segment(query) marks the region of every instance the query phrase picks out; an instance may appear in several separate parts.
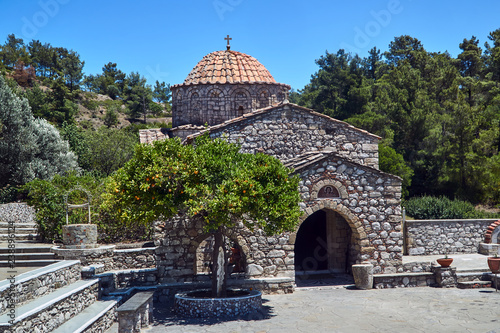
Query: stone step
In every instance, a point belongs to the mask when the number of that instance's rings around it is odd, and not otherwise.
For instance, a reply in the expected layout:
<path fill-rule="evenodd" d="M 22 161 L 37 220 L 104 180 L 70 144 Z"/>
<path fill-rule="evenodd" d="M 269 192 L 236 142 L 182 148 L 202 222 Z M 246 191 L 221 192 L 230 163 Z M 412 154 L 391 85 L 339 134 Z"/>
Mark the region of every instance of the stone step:
<path fill-rule="evenodd" d="M 36 268 L 17 275 L 17 269 L 2 269 L 2 275 L 4 279 L 0 281 L 0 300 L 8 299 L 13 281 L 9 279 L 13 274 L 15 277 L 14 286 L 16 290 L 16 305 L 19 306 L 29 302 L 36 298 L 50 293 L 60 288 L 71 284 L 77 281 L 81 280 L 81 264 L 79 260 L 65 260 L 44 267 Z M 5 302 L 0 302 L 0 314 L 4 313 L 7 309 L 4 307 L 8 304 Z"/>
<path fill-rule="evenodd" d="M 15 318 L 11 319 L 8 312 L 0 316 L 0 332 L 4 331 L 21 332 L 33 332 L 37 331 L 44 332 L 50 332 L 78 314 L 97 300 L 99 283 L 98 279 L 92 280 L 81 280 L 67 286 L 59 288 L 52 292 L 43 296 L 37 298 L 25 304 L 15 308 Z"/>
<path fill-rule="evenodd" d="M 463 282 L 459 282 L 457 283 L 457 287 L 461 289 L 470 289 L 487 288 L 491 288 L 492 286 L 492 282 L 490 281 L 465 281 Z"/>
<path fill-rule="evenodd" d="M 38 224 L 34 223 L 23 223 L 18 222 L 14 223 L 4 222 L 0 221 L 0 228 L 8 228 L 14 225 L 16 229 L 19 228 L 36 228 Z"/>
<path fill-rule="evenodd" d="M 457 278 L 457 282 L 461 282 L 482 281 L 491 281 L 491 273 L 480 271 L 475 271 L 471 272 L 457 272 L 456 274 Z"/>
<path fill-rule="evenodd" d="M 16 260 L 14 264 L 15 267 L 38 267 L 45 266 L 59 262 L 60 260 L 51 259 L 53 260 L 48 259 L 50 260 Z M 9 261 L 7 260 L 3 260 L 1 261 L 0 262 L 0 267 L 9 267 L 13 264 Z"/>
<path fill-rule="evenodd" d="M 51 253 L 51 251 L 52 245 L 43 246 L 29 247 L 25 247 L 21 245 L 15 244 L 14 242 L 15 246 L 13 249 L 15 254 L 16 253 Z M 11 253 L 12 249 L 6 248 L 0 248 L 0 254 Z"/>
<path fill-rule="evenodd" d="M 26 227 L 17 227 L 13 229 L 13 230 L 15 234 L 35 234 L 37 233 L 37 229 L 36 228 Z M 10 233 L 8 228 L 4 228 L 0 227 L 0 234 L 3 235 L 9 235 L 9 233 Z"/>
<path fill-rule="evenodd" d="M 119 299 L 113 298 L 111 299 L 97 301 L 53 331 L 53 333 L 69 333 L 67 332 L 77 333 L 84 332 L 88 330 L 102 332 L 109 329 L 112 325 L 114 323 L 115 311 Z"/>
<path fill-rule="evenodd" d="M 6 261 L 14 259 L 16 262 L 21 261 L 25 261 L 46 260 L 56 260 L 56 257 L 54 253 L 46 253 L 40 252 L 42 253 L 16 253 L 12 254 L 4 253 L 0 253 L 0 262 Z"/>
<path fill-rule="evenodd" d="M 16 233 L 13 237 L 16 241 L 22 241 L 33 240 L 37 238 L 38 236 L 39 235 L 35 233 L 31 234 L 20 234 Z M 10 238 L 11 240 L 12 236 L 8 234 L 0 234 L 0 242 L 7 242 Z"/>

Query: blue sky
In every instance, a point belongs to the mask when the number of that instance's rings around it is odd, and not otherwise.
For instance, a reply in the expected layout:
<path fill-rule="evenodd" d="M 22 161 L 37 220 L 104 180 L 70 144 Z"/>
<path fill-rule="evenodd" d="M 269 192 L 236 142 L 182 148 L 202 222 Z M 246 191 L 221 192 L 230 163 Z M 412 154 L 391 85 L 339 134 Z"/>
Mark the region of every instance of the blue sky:
<path fill-rule="evenodd" d="M 384 51 L 395 36 L 408 35 L 419 39 L 428 51 L 448 51 L 455 57 L 460 51 L 458 45 L 465 38 L 478 37 L 482 47 L 490 32 L 500 28 L 500 1 L 473 1 L 363 0 L 342 1 L 334 0 L 285 1 L 259 0 L 145 0 L 141 1 L 121 0 L 0 0 L 0 43 L 4 43 L 8 34 L 12 33 L 28 42 L 32 39 L 75 50 L 85 62 L 85 74 L 99 74 L 103 65 L 109 61 L 116 62 L 119 69 L 127 73 L 138 71 L 152 84 L 157 80 L 173 84 L 181 83 L 190 71 L 203 56 L 213 51 L 225 49 L 224 36 L 230 34 L 232 49 L 254 56 L 268 69 L 278 82 L 290 84 L 294 89 L 301 89 L 309 82 L 311 74 L 317 71 L 315 60 L 327 51 L 335 52 L 343 48 L 366 57 L 371 47 L 376 46 Z"/>

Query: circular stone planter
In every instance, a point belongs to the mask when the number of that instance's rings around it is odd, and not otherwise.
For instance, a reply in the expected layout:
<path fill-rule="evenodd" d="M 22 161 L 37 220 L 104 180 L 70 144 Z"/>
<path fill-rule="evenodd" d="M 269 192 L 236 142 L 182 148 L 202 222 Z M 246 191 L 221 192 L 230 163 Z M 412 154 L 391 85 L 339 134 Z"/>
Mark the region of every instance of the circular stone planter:
<path fill-rule="evenodd" d="M 231 297 L 223 298 L 208 298 L 191 296 L 194 294 L 205 292 L 209 293 L 211 290 L 205 289 L 203 290 L 196 290 L 189 292 L 179 293 L 175 295 L 175 301 L 174 306 L 176 314 L 186 317 L 216 318 L 223 317 L 235 317 L 252 313 L 261 309 L 262 305 L 261 292 L 256 290 L 250 291 L 245 289 L 247 295 Z M 240 289 L 232 289 L 232 291 L 240 291 Z"/>
<path fill-rule="evenodd" d="M 97 240 L 97 225 L 93 224 L 70 224 L 68 225 L 63 225 L 62 227 L 64 248 L 71 249 L 78 249 L 93 248 L 98 247 Z"/>

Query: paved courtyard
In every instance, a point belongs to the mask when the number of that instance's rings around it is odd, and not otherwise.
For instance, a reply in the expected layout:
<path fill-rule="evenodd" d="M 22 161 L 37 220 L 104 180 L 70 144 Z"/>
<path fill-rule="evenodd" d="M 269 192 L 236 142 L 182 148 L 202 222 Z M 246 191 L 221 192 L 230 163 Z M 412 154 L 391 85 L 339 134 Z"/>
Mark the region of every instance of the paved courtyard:
<path fill-rule="evenodd" d="M 172 332 L 214 332 L 219 333 L 242 332 L 276 333 L 303 332 L 399 332 L 500 332 L 500 293 L 492 289 L 477 289 L 463 290 L 455 288 L 445 289 L 426 287 L 360 291 L 355 289 L 326 287 L 322 289 L 313 288 L 301 289 L 290 295 L 265 295 L 263 312 L 233 321 L 195 320 L 184 320 L 175 317 L 169 308 L 155 309 L 155 325 L 144 331 L 149 333 Z"/>

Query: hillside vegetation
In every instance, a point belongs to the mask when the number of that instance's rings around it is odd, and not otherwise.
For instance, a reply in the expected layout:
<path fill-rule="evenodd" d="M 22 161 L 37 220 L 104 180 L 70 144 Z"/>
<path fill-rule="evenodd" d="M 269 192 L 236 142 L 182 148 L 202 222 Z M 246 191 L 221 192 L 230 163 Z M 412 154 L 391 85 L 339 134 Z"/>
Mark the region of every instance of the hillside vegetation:
<path fill-rule="evenodd" d="M 475 203 L 500 204 L 500 28 L 489 34 L 487 42 L 482 45 L 477 37 L 466 38 L 459 45 L 461 51 L 455 59 L 447 52 L 428 52 L 419 40 L 410 36 L 398 36 L 389 44 L 388 51 L 383 53 L 376 47 L 371 49 L 367 57 L 350 54 L 341 49 L 334 53 L 327 52 L 316 61 L 320 69 L 313 74 L 310 83 L 302 90 L 291 93 L 290 99 L 294 102 L 347 122 L 381 136 L 380 163 L 382 169 L 399 175 L 403 178 L 405 190 L 410 197 L 425 195 L 443 196 L 465 200 Z"/>

